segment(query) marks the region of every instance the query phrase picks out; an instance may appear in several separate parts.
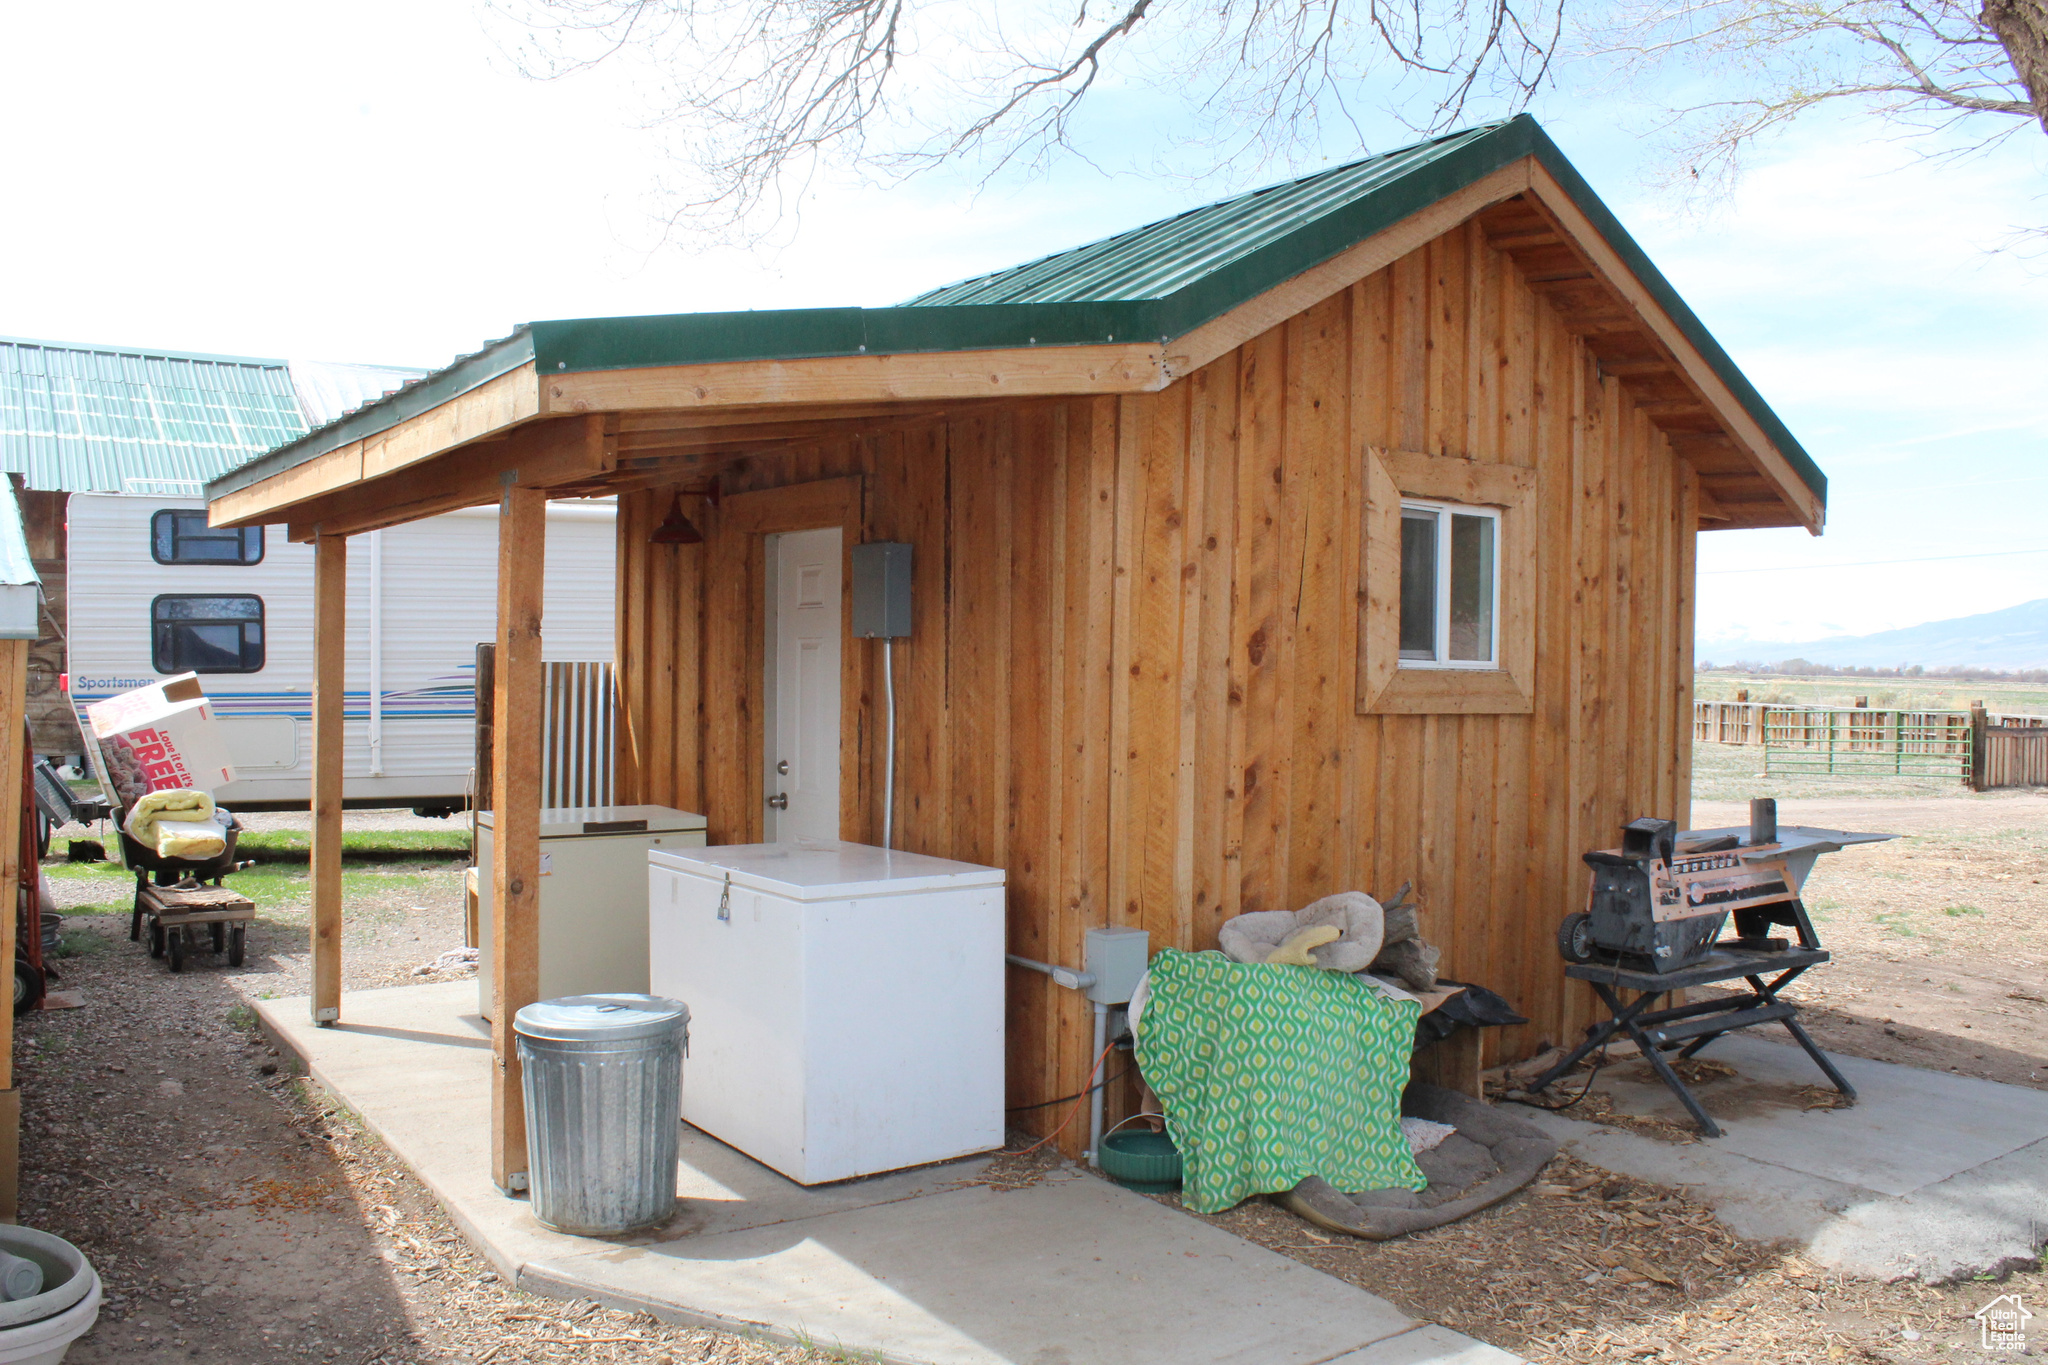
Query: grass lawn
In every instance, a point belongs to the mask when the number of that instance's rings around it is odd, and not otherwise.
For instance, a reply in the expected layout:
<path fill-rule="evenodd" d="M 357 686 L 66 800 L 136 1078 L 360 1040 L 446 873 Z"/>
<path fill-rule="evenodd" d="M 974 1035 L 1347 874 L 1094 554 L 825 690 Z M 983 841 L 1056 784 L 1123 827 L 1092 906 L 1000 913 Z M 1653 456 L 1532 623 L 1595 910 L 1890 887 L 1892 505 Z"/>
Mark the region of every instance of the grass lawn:
<path fill-rule="evenodd" d="M 401 918 L 407 906 L 447 892 L 452 881 L 459 888 L 467 836 L 461 831 L 369 831 L 344 834 L 343 891 L 351 923 L 371 926 Z M 260 918 L 274 923 L 305 924 L 310 907 L 309 837 L 298 831 L 245 832 L 237 842 L 237 852 L 256 864 L 231 875 L 231 886 L 258 904 Z M 65 915 L 129 914 L 135 875 L 115 862 L 76 863 L 54 860 L 43 866 L 68 903 L 76 896 L 84 902 L 65 905 Z"/>
<path fill-rule="evenodd" d="M 381 862 L 466 859 L 468 850 L 467 830 L 459 827 L 445 830 L 345 831 L 342 838 L 344 862 L 355 861 Z M 237 856 L 262 862 L 306 862 L 310 856 L 311 841 L 309 832 L 293 830 L 244 831 L 237 840 Z"/>

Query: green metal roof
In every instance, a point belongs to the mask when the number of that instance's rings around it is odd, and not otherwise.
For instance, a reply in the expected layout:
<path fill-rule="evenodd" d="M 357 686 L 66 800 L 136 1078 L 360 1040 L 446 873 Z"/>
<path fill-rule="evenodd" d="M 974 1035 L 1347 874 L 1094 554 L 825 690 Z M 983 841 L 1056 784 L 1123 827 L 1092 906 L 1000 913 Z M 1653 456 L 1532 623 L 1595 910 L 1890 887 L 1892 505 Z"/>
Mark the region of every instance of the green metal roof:
<path fill-rule="evenodd" d="M 123 492 L 141 486 L 161 493 L 165 483 L 197 485 L 307 432 L 285 361 L 0 338 L 0 469 L 23 475 L 29 488 L 48 491 Z"/>
<path fill-rule="evenodd" d="M 1169 342 L 1527 155 L 1546 167 L 1820 499 L 1825 499 L 1826 477 L 1532 117 L 1523 114 L 1236 197 L 998 273 L 946 286 L 896 307 L 769 310 L 534 322 L 406 389 L 210 482 L 207 496 L 220 497 L 356 439 L 380 432 L 530 361 L 544 374 L 721 362 L 1137 342 Z"/>
<path fill-rule="evenodd" d="M 1166 299 L 1248 261 L 1264 248 L 1294 236 L 1407 176 L 1494 133 L 1502 124 L 1489 124 L 1227 199 L 1018 266 L 935 289 L 907 301 L 908 307 Z M 1329 243 L 1338 251 L 1353 243 L 1348 231 L 1340 227 Z"/>
<path fill-rule="evenodd" d="M 34 566 L 26 538 L 19 502 L 11 481 L 0 478 L 0 587 L 39 584 L 39 576 Z"/>

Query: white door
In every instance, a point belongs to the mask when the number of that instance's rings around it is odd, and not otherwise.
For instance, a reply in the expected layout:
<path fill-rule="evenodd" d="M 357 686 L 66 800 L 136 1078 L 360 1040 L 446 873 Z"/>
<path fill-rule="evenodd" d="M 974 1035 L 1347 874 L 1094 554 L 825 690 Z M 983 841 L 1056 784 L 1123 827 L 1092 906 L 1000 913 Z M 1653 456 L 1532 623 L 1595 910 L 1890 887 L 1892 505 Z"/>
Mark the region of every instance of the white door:
<path fill-rule="evenodd" d="M 767 697 L 764 791 L 768 805 L 765 833 L 769 842 L 809 838 L 835 840 L 840 836 L 840 736 L 842 613 L 841 609 L 842 533 L 838 527 L 770 536 L 767 543 L 769 577 L 766 676 Z"/>

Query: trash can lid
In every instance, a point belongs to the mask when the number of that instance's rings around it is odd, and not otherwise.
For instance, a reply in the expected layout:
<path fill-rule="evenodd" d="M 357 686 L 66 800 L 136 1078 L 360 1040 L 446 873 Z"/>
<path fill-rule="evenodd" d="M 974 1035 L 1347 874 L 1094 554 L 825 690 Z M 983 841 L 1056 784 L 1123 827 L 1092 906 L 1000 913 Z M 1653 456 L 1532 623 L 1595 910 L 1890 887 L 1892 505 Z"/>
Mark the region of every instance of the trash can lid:
<path fill-rule="evenodd" d="M 689 1008 L 679 1001 L 653 995 L 622 993 L 571 996 L 529 1004 L 518 1011 L 514 1020 L 516 1033 L 539 1039 L 567 1041 L 606 1041 L 658 1036 L 687 1029 Z"/>

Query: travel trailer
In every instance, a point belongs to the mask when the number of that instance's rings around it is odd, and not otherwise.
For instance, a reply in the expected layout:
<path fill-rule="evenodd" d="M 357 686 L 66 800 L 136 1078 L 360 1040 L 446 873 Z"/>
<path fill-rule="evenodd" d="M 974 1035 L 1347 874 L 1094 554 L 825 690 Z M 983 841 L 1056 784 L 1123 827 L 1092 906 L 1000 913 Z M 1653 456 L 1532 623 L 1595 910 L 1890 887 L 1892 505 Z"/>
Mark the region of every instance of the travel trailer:
<path fill-rule="evenodd" d="M 313 660 L 313 551 L 286 539 L 283 525 L 214 531 L 198 498 L 75 492 L 68 504 L 68 687 L 84 733 L 86 705 L 187 670 L 198 672 L 227 734 L 237 778 L 214 795 L 231 809 L 304 808 L 310 799 Z M 474 759 L 476 645 L 495 639 L 496 507 L 453 512 L 357 537 L 351 547 L 347 600 L 345 804 L 358 807 L 403 806 L 441 815 L 466 806 Z M 547 515 L 545 612 L 547 660 L 610 663 L 613 649 L 614 507 L 608 500 L 551 503 Z"/>

